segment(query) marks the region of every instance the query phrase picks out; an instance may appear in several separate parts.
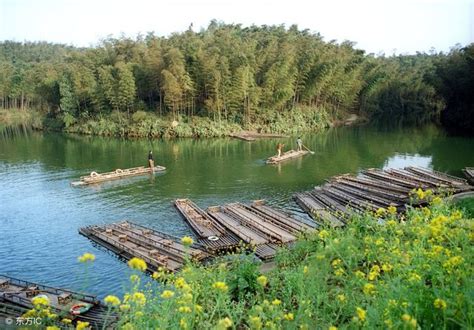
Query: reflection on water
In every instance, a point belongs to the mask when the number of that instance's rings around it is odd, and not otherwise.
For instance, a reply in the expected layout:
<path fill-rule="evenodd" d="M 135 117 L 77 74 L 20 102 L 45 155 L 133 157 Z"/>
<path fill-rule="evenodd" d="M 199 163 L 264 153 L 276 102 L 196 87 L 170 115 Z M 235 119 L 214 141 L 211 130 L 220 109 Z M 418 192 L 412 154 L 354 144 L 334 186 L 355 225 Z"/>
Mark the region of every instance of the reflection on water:
<path fill-rule="evenodd" d="M 473 139 L 448 137 L 434 126 L 418 129 L 382 131 L 365 127 L 336 129 L 320 134 L 302 136 L 304 144 L 316 152 L 275 166 L 265 165 L 266 158 L 275 154 L 276 144 L 281 141 L 288 148 L 296 148 L 296 138 L 262 140 L 250 143 L 234 139 L 183 140 L 163 141 L 133 140 L 32 133 L 0 137 L 0 261 L 0 273 L 52 285 L 93 292 L 102 295 L 122 292 L 127 268 L 115 255 L 97 246 L 78 234 L 78 228 L 86 225 L 107 223 L 127 219 L 178 236 L 188 235 L 192 233 L 171 204 L 175 198 L 191 198 L 203 207 L 236 201 L 248 202 L 255 199 L 267 199 L 270 204 L 282 207 L 305 216 L 291 198 L 293 192 L 309 189 L 334 175 L 344 173 L 356 173 L 365 168 L 403 167 L 407 165 L 427 166 L 459 176 L 463 167 L 474 164 Z M 92 171 L 101 172 L 138 166 L 147 164 L 147 153 L 151 148 L 155 156 L 155 163 L 167 167 L 167 173 L 109 182 L 89 187 L 71 188 L 70 182 Z M 77 263 L 77 257 L 85 252 L 93 252 L 98 257 L 87 273 L 87 284 L 84 266 Z"/>

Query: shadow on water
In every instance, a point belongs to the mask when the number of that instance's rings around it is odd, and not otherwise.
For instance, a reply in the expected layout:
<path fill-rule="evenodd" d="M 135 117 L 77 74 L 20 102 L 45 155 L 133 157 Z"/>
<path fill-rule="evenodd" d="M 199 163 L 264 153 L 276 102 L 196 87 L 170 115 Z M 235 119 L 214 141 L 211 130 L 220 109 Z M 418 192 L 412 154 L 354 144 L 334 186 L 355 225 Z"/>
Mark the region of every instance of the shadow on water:
<path fill-rule="evenodd" d="M 302 135 L 304 144 L 316 153 L 273 166 L 266 165 L 265 160 L 276 153 L 276 143 L 283 142 L 286 150 L 296 148 L 296 138 L 266 139 L 250 143 L 233 139 L 130 140 L 110 138 L 42 133 L 18 130 L 0 134 L 0 225 L 2 232 L 0 243 L 0 272 L 16 277 L 74 289 L 83 289 L 103 295 L 122 292 L 127 267 L 108 251 L 96 247 L 88 240 L 78 234 L 78 228 L 88 225 L 108 223 L 126 219 L 178 236 L 188 235 L 192 232 L 171 204 L 175 198 L 191 198 L 202 207 L 236 201 L 247 202 L 257 199 L 267 199 L 269 204 L 284 208 L 300 216 L 305 216 L 291 198 L 294 192 L 310 189 L 334 175 L 345 173 L 357 173 L 365 168 L 403 167 L 409 165 L 427 166 L 460 176 L 461 168 L 474 164 L 473 139 L 448 136 L 435 126 L 391 130 L 368 127 L 337 128 L 320 134 Z M 151 148 L 155 156 L 155 163 L 168 167 L 163 175 L 145 176 L 88 187 L 71 187 L 70 182 L 92 171 L 100 172 L 146 165 L 148 152 Z M 93 252 L 98 257 L 88 272 L 88 283 L 84 288 L 84 266 L 78 263 L 76 257 L 85 252 Z"/>

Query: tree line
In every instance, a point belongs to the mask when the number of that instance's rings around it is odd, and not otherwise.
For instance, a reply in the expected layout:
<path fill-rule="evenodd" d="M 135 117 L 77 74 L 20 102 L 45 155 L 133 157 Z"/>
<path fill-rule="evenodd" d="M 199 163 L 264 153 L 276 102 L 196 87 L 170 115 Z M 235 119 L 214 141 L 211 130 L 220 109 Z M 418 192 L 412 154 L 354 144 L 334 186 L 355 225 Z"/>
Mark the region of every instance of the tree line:
<path fill-rule="evenodd" d="M 59 118 L 66 123 L 109 115 L 114 111 L 130 116 L 137 111 L 147 111 L 176 120 L 195 116 L 208 117 L 215 121 L 227 120 L 244 126 L 259 118 L 296 111 L 323 111 L 335 119 L 350 113 L 359 113 L 376 120 L 404 123 L 415 123 L 442 120 L 453 127 L 466 116 L 473 118 L 473 46 L 455 48 L 448 54 L 439 53 L 389 57 L 367 54 L 350 42 L 325 41 L 321 35 L 292 26 L 245 26 L 212 22 L 198 33 L 191 30 L 162 37 L 151 34 L 144 36 L 103 39 L 97 47 L 83 48 L 40 42 L 0 42 L 0 108 L 39 109 L 53 118 Z"/>

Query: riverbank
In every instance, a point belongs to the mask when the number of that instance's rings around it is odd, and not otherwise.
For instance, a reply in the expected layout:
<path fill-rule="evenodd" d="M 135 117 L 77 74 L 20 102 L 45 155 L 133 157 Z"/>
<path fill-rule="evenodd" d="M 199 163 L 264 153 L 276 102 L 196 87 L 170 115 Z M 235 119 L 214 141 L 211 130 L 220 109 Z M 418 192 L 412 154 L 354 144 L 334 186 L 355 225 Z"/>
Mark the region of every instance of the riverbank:
<path fill-rule="evenodd" d="M 201 266 L 190 263 L 178 274 L 170 274 L 160 271 L 153 274 L 150 280 L 143 278 L 144 262 L 136 258 L 128 263 L 132 271 L 128 284 L 128 291 L 123 297 L 107 296 L 103 301 L 120 314 L 119 329 L 159 328 L 176 329 L 241 329 L 273 329 L 402 328 L 406 329 L 429 328 L 441 325 L 446 328 L 472 328 L 474 324 L 473 303 L 469 293 L 474 283 L 469 271 L 474 265 L 473 234 L 469 219 L 460 210 L 438 198 L 433 198 L 429 206 L 419 209 L 408 209 L 401 220 L 388 210 L 385 214 L 385 225 L 379 225 L 379 216 L 369 213 L 354 216 L 344 229 L 321 228 L 319 232 L 301 238 L 291 250 L 283 249 L 278 254 L 274 269 L 262 275 L 259 269 L 259 263 L 244 254 L 224 257 L 217 263 L 210 266 Z"/>
<path fill-rule="evenodd" d="M 239 119 L 232 120 L 213 120 L 208 117 L 197 116 L 173 118 L 169 116 L 160 116 L 152 112 L 138 111 L 129 117 L 125 114 L 120 112 L 113 112 L 107 115 L 100 115 L 88 118 L 78 119 L 68 115 L 60 115 L 55 118 L 51 118 L 37 111 L 12 109 L 13 110 L 0 110 L 0 127 L 30 127 L 35 130 L 46 131 L 61 131 L 67 133 L 102 136 L 156 138 L 192 137 L 193 138 L 229 136 L 235 132 L 248 131 L 261 133 L 289 135 L 296 135 L 308 132 L 317 132 L 346 121 L 341 119 L 331 119 L 324 108 L 303 108 L 299 107 L 289 112 L 268 111 L 261 115 L 257 114 L 251 123 L 242 124 Z M 350 115 L 348 125 L 356 123 L 353 119 L 354 115 Z"/>

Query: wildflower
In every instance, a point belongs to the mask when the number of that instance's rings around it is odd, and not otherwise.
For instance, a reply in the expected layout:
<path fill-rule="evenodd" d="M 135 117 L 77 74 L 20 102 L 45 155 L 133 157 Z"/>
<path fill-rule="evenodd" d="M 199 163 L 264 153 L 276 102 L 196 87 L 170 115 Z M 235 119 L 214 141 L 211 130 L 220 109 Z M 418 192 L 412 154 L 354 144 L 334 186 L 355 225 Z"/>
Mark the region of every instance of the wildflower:
<path fill-rule="evenodd" d="M 71 324 L 72 322 L 72 320 L 68 318 L 63 318 L 61 321 L 62 323 L 67 324 Z"/>
<path fill-rule="evenodd" d="M 345 302 L 346 300 L 346 296 L 343 294 L 339 294 L 338 296 L 337 294 L 337 299 L 341 302 Z"/>
<path fill-rule="evenodd" d="M 251 316 L 249 319 L 249 324 L 251 329 L 260 330 L 262 327 L 262 322 L 260 318 L 261 317 L 255 316 Z"/>
<path fill-rule="evenodd" d="M 90 253 L 84 253 L 82 256 L 78 257 L 78 261 L 83 263 L 92 262 L 95 260 L 95 255 Z"/>
<path fill-rule="evenodd" d="M 44 295 L 40 296 L 37 296 L 32 299 L 32 302 L 35 307 L 39 307 L 44 306 L 44 307 L 49 306 L 50 302 L 48 297 Z"/>
<path fill-rule="evenodd" d="M 200 305 L 196 304 L 195 303 L 194 308 L 197 313 L 201 313 L 203 309 L 204 308 Z"/>
<path fill-rule="evenodd" d="M 415 272 L 411 272 L 408 280 L 411 282 L 417 282 L 421 281 L 421 276 Z"/>
<path fill-rule="evenodd" d="M 443 265 L 443 267 L 449 270 L 451 270 L 463 263 L 464 260 L 465 259 L 460 256 L 454 256 L 447 260 Z"/>
<path fill-rule="evenodd" d="M 89 328 L 89 322 L 87 322 L 77 321 L 76 328 L 76 330 L 82 330 L 87 328 L 88 326 Z"/>
<path fill-rule="evenodd" d="M 376 212 L 376 216 L 380 217 L 381 216 L 385 215 L 386 211 L 384 208 L 378 208 Z"/>
<path fill-rule="evenodd" d="M 359 278 L 365 278 L 365 273 L 361 272 L 363 271 L 357 270 L 354 274 Z"/>
<path fill-rule="evenodd" d="M 128 264 L 130 268 L 138 270 L 143 272 L 147 269 L 147 265 L 145 261 L 139 258 L 135 257 L 133 257 L 133 258 L 129 260 Z"/>
<path fill-rule="evenodd" d="M 184 278 L 182 277 L 178 277 L 175 281 L 175 286 L 178 288 L 183 288 L 186 284 L 186 282 Z"/>
<path fill-rule="evenodd" d="M 128 304 L 123 304 L 119 306 L 120 311 L 125 312 L 129 310 L 130 309 L 130 305 Z"/>
<path fill-rule="evenodd" d="M 104 302 L 108 305 L 114 306 L 118 306 L 120 303 L 120 299 L 117 297 L 113 295 L 109 295 L 105 297 Z"/>
<path fill-rule="evenodd" d="M 153 272 L 152 277 L 155 281 L 156 280 L 161 277 L 162 274 L 157 272 Z"/>
<path fill-rule="evenodd" d="M 376 289 L 374 285 L 370 283 L 368 283 L 364 285 L 363 290 L 364 294 L 369 295 L 373 295 L 375 293 Z"/>
<path fill-rule="evenodd" d="M 136 292 L 132 295 L 131 300 L 133 301 L 140 305 L 144 305 L 146 303 L 146 299 L 145 295 L 141 292 Z"/>
<path fill-rule="evenodd" d="M 384 244 L 385 242 L 384 238 L 380 238 L 376 240 L 375 243 L 376 246 L 380 246 Z"/>
<path fill-rule="evenodd" d="M 138 275 L 133 274 L 133 275 L 130 276 L 130 280 L 132 283 L 139 282 L 139 278 Z"/>
<path fill-rule="evenodd" d="M 412 318 L 409 323 L 409 324 L 414 330 L 417 326 L 417 322 L 416 319 Z"/>
<path fill-rule="evenodd" d="M 393 323 L 391 319 L 388 319 L 384 321 L 384 323 L 389 329 L 393 327 Z"/>
<path fill-rule="evenodd" d="M 403 314 L 401 318 L 402 318 L 403 321 L 408 322 L 411 320 L 411 316 L 408 314 Z"/>
<path fill-rule="evenodd" d="M 184 236 L 181 240 L 182 244 L 185 246 L 191 246 L 194 242 L 192 238 L 188 236 Z"/>
<path fill-rule="evenodd" d="M 218 281 L 213 284 L 213 288 L 219 291 L 226 292 L 228 289 L 228 287 L 224 282 Z"/>
<path fill-rule="evenodd" d="M 192 311 L 190 307 L 188 306 L 183 306 L 179 307 L 178 311 L 182 313 L 191 313 Z"/>
<path fill-rule="evenodd" d="M 290 321 L 294 320 L 294 314 L 292 313 L 288 313 L 284 315 L 284 319 Z"/>
<path fill-rule="evenodd" d="M 271 304 L 276 306 L 281 304 L 281 300 L 277 299 L 275 299 L 271 302 L 273 303 Z"/>
<path fill-rule="evenodd" d="M 321 230 L 318 235 L 320 239 L 324 240 L 326 238 L 330 236 L 329 232 L 325 230 Z"/>
<path fill-rule="evenodd" d="M 344 275 L 344 273 L 345 273 L 343 268 L 339 268 L 334 271 L 335 276 L 339 276 L 337 277 Z"/>
<path fill-rule="evenodd" d="M 164 290 L 162 294 L 161 293 L 161 297 L 164 299 L 168 299 L 171 298 L 176 294 L 172 291 L 168 290 Z"/>
<path fill-rule="evenodd" d="M 385 272 L 390 272 L 393 268 L 393 266 L 387 263 L 388 264 L 383 264 L 382 266 L 382 270 Z"/>
<path fill-rule="evenodd" d="M 370 272 L 367 277 L 369 279 L 367 280 L 374 281 L 379 275 L 379 273 L 375 272 Z"/>
<path fill-rule="evenodd" d="M 188 327 L 186 320 L 183 318 L 181 319 L 180 320 L 180 327 L 183 329 L 187 329 Z"/>
<path fill-rule="evenodd" d="M 447 303 L 442 299 L 438 298 L 436 299 L 435 299 L 434 303 L 434 307 L 438 309 L 446 309 L 447 305 Z"/>
<path fill-rule="evenodd" d="M 389 220 L 388 222 L 387 220 L 387 225 L 388 225 L 392 227 L 396 225 L 398 223 L 394 220 Z"/>
<path fill-rule="evenodd" d="M 397 208 L 395 206 L 391 205 L 387 208 L 388 213 L 392 215 L 395 215 L 397 211 Z"/>
<path fill-rule="evenodd" d="M 362 322 L 364 322 L 366 318 L 366 311 L 363 309 L 359 307 L 356 308 L 357 318 Z"/>
<path fill-rule="evenodd" d="M 335 326 L 330 326 L 328 330 L 337 330 L 339 329 Z"/>
<path fill-rule="evenodd" d="M 141 311 L 137 311 L 136 313 L 135 311 L 135 316 L 136 318 L 140 318 L 144 316 L 144 313 Z"/>
<path fill-rule="evenodd" d="M 438 196 L 436 196 L 436 198 L 435 196 L 431 202 L 432 205 L 438 205 L 442 203 L 442 199 Z"/>
<path fill-rule="evenodd" d="M 266 276 L 262 275 L 257 278 L 257 282 L 263 287 L 265 287 L 266 286 L 268 281 Z"/>
<path fill-rule="evenodd" d="M 304 266 L 303 270 L 303 274 L 307 274 L 309 270 L 308 271 L 308 266 Z"/>
<path fill-rule="evenodd" d="M 46 330 L 60 330 L 60 328 L 56 326 L 48 326 L 47 325 Z"/>
<path fill-rule="evenodd" d="M 231 319 L 227 317 L 226 318 L 219 320 L 217 327 L 219 329 L 226 329 L 232 326 L 233 323 Z"/>
<path fill-rule="evenodd" d="M 420 200 L 425 198 L 425 193 L 421 188 L 417 188 L 419 189 L 415 191 L 417 192 L 415 192 L 418 198 L 419 200 L 420 198 Z"/>
<path fill-rule="evenodd" d="M 322 260 L 326 257 L 322 254 L 317 254 L 316 257 L 317 260 Z"/>
<path fill-rule="evenodd" d="M 335 268 L 343 262 L 339 259 L 336 259 L 331 262 L 333 263 L 331 263 L 334 268 Z"/>

